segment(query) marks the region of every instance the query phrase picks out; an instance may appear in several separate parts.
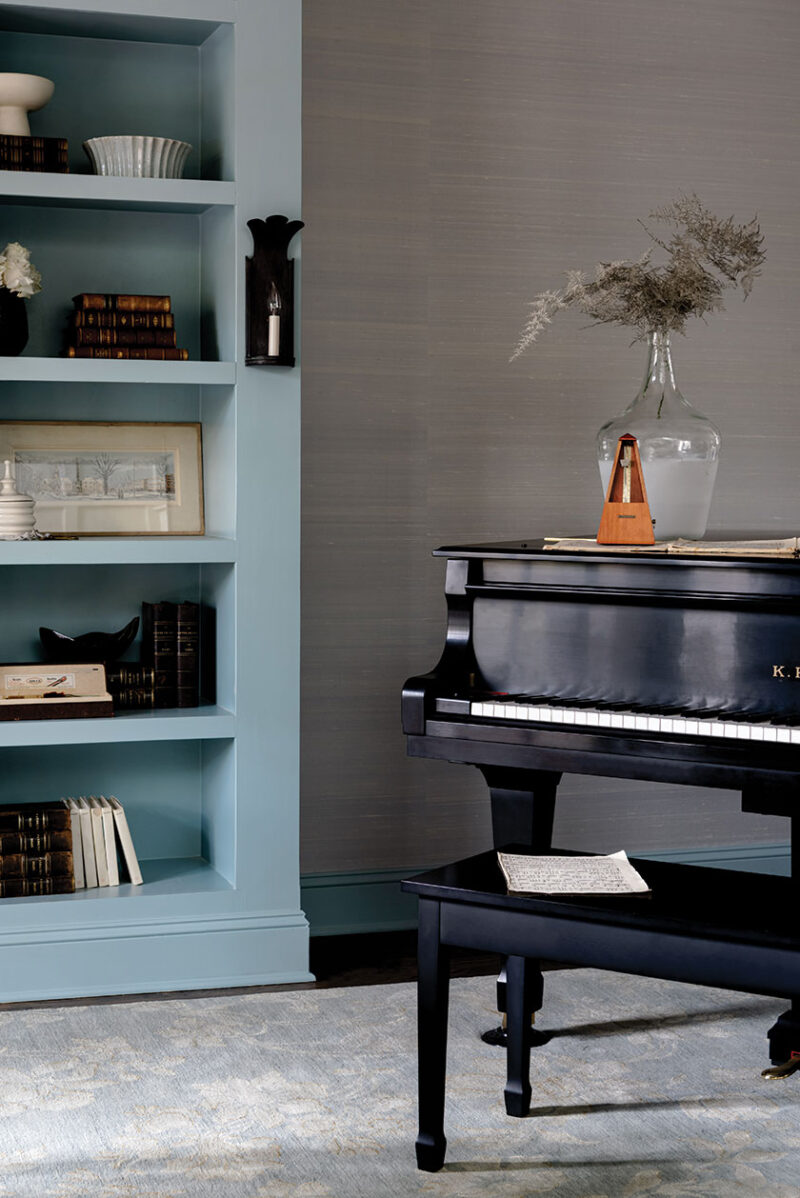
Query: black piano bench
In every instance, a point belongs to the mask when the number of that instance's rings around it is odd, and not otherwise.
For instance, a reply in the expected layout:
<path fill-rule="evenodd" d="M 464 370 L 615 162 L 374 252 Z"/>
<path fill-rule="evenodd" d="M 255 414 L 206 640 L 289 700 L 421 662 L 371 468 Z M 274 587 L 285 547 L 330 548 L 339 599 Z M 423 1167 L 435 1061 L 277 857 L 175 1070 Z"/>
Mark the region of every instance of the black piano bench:
<path fill-rule="evenodd" d="M 505 1104 L 508 1115 L 526 1117 L 530 1108 L 530 1014 L 542 999 L 539 961 L 546 960 L 786 998 L 794 1000 L 800 996 L 800 936 L 797 931 L 791 879 L 637 859 L 631 859 L 652 890 L 651 896 L 596 898 L 509 895 L 494 850 L 402 881 L 402 889 L 419 896 L 418 989 L 419 1135 L 415 1145 L 419 1170 L 441 1170 L 445 1157 L 444 1117 L 449 978 L 448 948 L 456 946 L 506 955 L 508 1048 Z M 800 1025 L 789 1011 L 770 1032 L 773 1063 L 785 1061 L 800 1053 Z M 511 852 L 531 852 L 520 846 L 507 846 Z"/>

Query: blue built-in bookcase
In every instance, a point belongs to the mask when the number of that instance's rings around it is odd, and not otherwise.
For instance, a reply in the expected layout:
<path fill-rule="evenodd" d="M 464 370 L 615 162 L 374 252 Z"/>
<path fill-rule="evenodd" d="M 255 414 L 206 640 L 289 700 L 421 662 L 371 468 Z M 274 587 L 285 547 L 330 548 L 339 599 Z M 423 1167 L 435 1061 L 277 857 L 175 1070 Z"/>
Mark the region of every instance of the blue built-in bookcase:
<path fill-rule="evenodd" d="M 0 723 L 0 802 L 32 802 L 79 794 L 115 794 L 126 808 L 145 884 L 0 902 L 0 1001 L 227 986 L 307 980 L 308 926 L 300 907 L 298 860 L 299 459 L 300 367 L 244 367 L 245 256 L 253 251 L 246 220 L 275 213 L 300 218 L 300 138 L 301 0 L 20 0 L 0 6 L 0 70 L 41 74 L 56 82 L 51 103 L 31 117 L 32 133 L 70 139 L 70 174 L 0 172 L 0 242 L 21 241 L 43 275 L 44 291 L 27 302 L 31 339 L 20 358 L 0 358 L 0 419 L 202 421 L 206 529 L 204 537 L 133 537 L 0 543 L 0 661 L 39 661 L 38 626 L 45 625 L 70 634 L 117 629 L 139 612 L 142 601 L 194 599 L 215 610 L 216 701 L 196 709 L 118 713 L 113 718 Z M 179 342 L 191 351 L 188 363 L 67 359 L 59 355 L 71 297 L 80 291 L 171 294 Z M 81 144 L 87 137 L 139 132 L 183 139 L 194 145 L 182 181 L 93 177 Z"/>

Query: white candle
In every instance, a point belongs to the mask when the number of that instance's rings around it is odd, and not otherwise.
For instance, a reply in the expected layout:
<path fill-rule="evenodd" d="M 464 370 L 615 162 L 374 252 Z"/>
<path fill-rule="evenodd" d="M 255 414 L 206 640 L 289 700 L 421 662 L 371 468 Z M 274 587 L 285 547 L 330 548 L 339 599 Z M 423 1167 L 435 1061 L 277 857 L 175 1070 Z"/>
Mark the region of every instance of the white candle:
<path fill-rule="evenodd" d="M 268 356 L 279 356 L 280 334 L 280 317 L 276 314 L 268 316 Z"/>
<path fill-rule="evenodd" d="M 277 357 L 280 353 L 280 318 L 281 300 L 274 282 L 270 286 L 268 298 L 268 356 Z"/>

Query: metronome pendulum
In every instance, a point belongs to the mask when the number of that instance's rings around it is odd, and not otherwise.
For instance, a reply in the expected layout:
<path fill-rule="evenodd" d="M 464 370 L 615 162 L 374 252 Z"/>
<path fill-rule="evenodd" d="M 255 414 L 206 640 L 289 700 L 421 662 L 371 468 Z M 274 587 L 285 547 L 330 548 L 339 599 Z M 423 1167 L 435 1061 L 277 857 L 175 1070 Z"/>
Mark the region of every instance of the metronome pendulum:
<path fill-rule="evenodd" d="M 596 540 L 600 544 L 654 544 L 653 522 L 648 503 L 636 437 L 625 433 L 619 439 L 614 463 L 612 469 Z"/>

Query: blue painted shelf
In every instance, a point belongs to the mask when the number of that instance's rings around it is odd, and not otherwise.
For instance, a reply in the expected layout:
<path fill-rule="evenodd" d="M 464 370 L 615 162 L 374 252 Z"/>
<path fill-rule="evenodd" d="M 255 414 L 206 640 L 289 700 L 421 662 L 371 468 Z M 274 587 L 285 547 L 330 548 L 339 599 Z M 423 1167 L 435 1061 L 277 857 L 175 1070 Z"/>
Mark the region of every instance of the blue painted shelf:
<path fill-rule="evenodd" d="M 236 363 L 229 361 L 191 361 L 181 362 L 67 358 L 55 357 L 23 357 L 0 357 L 0 383 L 7 382 L 154 383 L 182 385 L 231 386 L 236 382 Z"/>
<path fill-rule="evenodd" d="M 235 737 L 237 719 L 231 712 L 217 706 L 208 706 L 195 709 L 171 709 L 120 713 L 110 718 L 0 722 L 0 749 L 39 745 L 104 744 L 159 741 L 222 739 Z"/>

